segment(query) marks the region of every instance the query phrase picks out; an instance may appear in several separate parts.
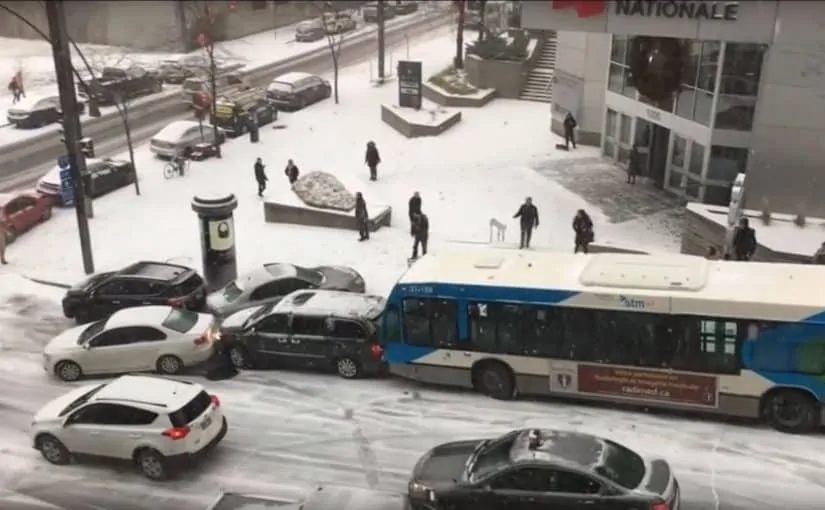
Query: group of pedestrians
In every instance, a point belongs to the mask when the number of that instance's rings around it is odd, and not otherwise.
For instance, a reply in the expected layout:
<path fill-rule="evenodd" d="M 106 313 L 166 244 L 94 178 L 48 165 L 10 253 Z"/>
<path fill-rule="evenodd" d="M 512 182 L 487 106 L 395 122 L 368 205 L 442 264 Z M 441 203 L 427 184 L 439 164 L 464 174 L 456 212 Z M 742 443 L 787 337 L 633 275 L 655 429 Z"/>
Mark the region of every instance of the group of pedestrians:
<path fill-rule="evenodd" d="M 519 208 L 513 217 L 519 219 L 520 225 L 520 236 L 519 249 L 529 249 L 532 238 L 533 231 L 539 227 L 539 215 L 537 207 L 534 204 L 531 197 L 527 197 L 524 202 Z M 589 253 L 589 245 L 593 242 L 595 238 L 593 221 L 584 209 L 579 209 L 573 219 L 572 223 L 572 227 L 574 234 L 574 253 Z"/>

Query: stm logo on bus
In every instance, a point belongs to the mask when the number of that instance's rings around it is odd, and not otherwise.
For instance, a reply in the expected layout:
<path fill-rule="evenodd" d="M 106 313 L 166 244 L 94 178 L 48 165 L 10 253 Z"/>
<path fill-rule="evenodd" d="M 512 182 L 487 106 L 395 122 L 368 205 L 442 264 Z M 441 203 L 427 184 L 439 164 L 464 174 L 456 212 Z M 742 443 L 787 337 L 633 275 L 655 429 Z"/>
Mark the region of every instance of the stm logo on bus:
<path fill-rule="evenodd" d="M 579 18 L 587 18 L 596 16 L 602 14 L 606 9 L 607 4 L 606 0 L 552 0 L 552 10 L 563 10 L 574 9 L 578 15 Z"/>
<path fill-rule="evenodd" d="M 642 310 L 651 308 L 655 306 L 655 301 L 651 300 L 647 300 L 629 297 L 620 295 L 619 297 L 618 295 L 619 303 L 625 308 Z"/>

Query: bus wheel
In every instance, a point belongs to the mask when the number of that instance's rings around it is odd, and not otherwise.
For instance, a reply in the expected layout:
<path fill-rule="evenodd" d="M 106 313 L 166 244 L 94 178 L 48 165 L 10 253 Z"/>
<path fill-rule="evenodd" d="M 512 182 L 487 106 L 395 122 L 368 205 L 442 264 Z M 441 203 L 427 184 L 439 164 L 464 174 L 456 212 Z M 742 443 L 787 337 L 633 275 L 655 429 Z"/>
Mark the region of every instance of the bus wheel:
<path fill-rule="evenodd" d="M 768 423 L 776 429 L 783 432 L 798 434 L 809 433 L 816 429 L 818 421 L 818 406 L 816 400 L 809 394 L 803 391 L 795 389 L 780 389 L 768 395 L 765 400 L 764 408 Z"/>
<path fill-rule="evenodd" d="M 515 398 L 515 391 L 514 378 L 511 369 L 502 363 L 495 361 L 478 363 L 473 369 L 473 383 L 474 389 L 490 397 L 501 400 L 509 400 Z"/>

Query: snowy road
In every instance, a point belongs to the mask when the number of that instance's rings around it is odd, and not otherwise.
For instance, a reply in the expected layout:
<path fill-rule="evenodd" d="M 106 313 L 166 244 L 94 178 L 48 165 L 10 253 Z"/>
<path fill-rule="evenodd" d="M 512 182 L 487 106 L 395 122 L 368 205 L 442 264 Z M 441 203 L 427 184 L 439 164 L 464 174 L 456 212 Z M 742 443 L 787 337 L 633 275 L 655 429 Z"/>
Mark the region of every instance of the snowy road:
<path fill-rule="evenodd" d="M 45 401 L 65 391 L 65 386 L 45 376 L 39 366 L 38 348 L 53 331 L 63 327 L 57 306 L 50 299 L 14 296 L 0 305 L 0 388 L 0 507 L 4 510 L 46 508 L 88 510 L 108 508 L 204 510 L 222 490 L 261 493 L 295 500 L 323 485 L 348 492 L 357 488 L 378 491 L 370 497 L 376 508 L 397 510 L 397 500 L 382 493 L 404 491 L 409 473 L 418 456 L 437 443 L 466 437 L 481 437 L 524 426 L 571 428 L 608 436 L 643 453 L 660 455 L 672 462 L 683 489 L 683 510 L 760 510 L 815 508 L 825 496 L 825 461 L 821 459 L 825 438 L 788 436 L 766 429 L 550 402 L 499 402 L 469 393 L 422 388 L 399 381 L 343 381 L 332 376 L 286 372 L 247 372 L 232 381 L 204 383 L 221 398 L 230 422 L 230 432 L 220 447 L 196 469 L 169 483 L 152 483 L 126 468 L 96 465 L 50 466 L 30 447 L 26 432 L 33 412 Z M 55 506 L 32 506 L 35 501 Z"/>

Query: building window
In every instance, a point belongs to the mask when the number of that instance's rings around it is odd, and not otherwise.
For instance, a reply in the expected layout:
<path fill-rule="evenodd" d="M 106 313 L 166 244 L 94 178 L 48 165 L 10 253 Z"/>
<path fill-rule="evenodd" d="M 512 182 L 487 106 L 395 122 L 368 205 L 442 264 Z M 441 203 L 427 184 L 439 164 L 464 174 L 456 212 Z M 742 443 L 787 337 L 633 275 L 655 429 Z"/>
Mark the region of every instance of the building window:
<path fill-rule="evenodd" d="M 673 146 L 671 159 L 671 163 L 675 166 L 681 168 L 685 168 L 685 159 L 687 148 L 687 140 L 677 135 L 673 135 Z"/>
<path fill-rule="evenodd" d="M 698 179 L 688 176 L 685 183 L 684 191 L 686 196 L 692 199 L 698 200 L 700 196 L 701 183 Z"/>
<path fill-rule="evenodd" d="M 683 174 L 676 169 L 675 167 L 671 167 L 670 174 L 668 180 L 668 187 L 674 190 L 681 190 L 683 187 Z"/>
<path fill-rule="evenodd" d="M 731 186 L 718 186 L 709 184 L 705 186 L 704 203 L 712 205 L 725 206 L 729 206 L 731 197 Z"/>
<path fill-rule="evenodd" d="M 619 64 L 611 63 L 609 69 L 608 89 L 609 91 L 621 94 L 623 89 L 624 82 L 625 68 Z"/>
<path fill-rule="evenodd" d="M 615 111 L 609 108 L 607 111 L 606 119 L 605 136 L 615 138 L 617 134 L 618 120 L 619 114 Z"/>
<path fill-rule="evenodd" d="M 612 38 L 611 52 L 610 61 L 622 64 L 627 64 L 628 36 L 614 35 Z"/>
<path fill-rule="evenodd" d="M 698 74 L 699 64 L 701 57 L 702 43 L 698 41 L 693 41 L 689 43 L 690 53 L 688 59 L 683 68 L 682 80 L 682 84 L 695 89 Z"/>
<path fill-rule="evenodd" d="M 725 50 L 725 56 L 720 84 L 720 94 L 717 109 L 715 128 L 745 131 L 750 131 L 752 127 L 766 45 L 759 44 L 727 43 Z"/>
<path fill-rule="evenodd" d="M 619 141 L 623 144 L 631 144 L 631 131 L 632 119 L 629 115 L 621 114 L 620 124 Z"/>
<path fill-rule="evenodd" d="M 616 155 L 615 154 L 615 144 L 614 139 L 605 137 L 603 143 L 603 149 L 602 154 L 606 157 L 611 159 L 615 159 Z"/>
<path fill-rule="evenodd" d="M 692 142 L 691 145 L 690 159 L 688 171 L 692 174 L 697 175 L 701 175 L 704 161 L 705 149 L 703 145 L 696 142 Z"/>
<path fill-rule="evenodd" d="M 676 115 L 690 120 L 693 116 L 696 91 L 693 88 L 683 85 L 679 91 L 676 103 Z"/>
<path fill-rule="evenodd" d="M 708 126 L 710 124 L 713 98 L 713 93 L 697 89 L 695 97 L 695 105 L 693 115 L 692 117 L 695 122 Z"/>
<path fill-rule="evenodd" d="M 718 146 L 712 146 L 707 175 L 708 180 L 722 181 L 732 183 L 738 174 L 746 172 L 749 151 L 745 148 L 741 148 Z"/>
<path fill-rule="evenodd" d="M 702 45 L 702 54 L 699 63 L 696 86 L 699 89 L 707 91 L 711 93 L 715 91 L 716 79 L 721 49 L 721 44 L 718 42 L 704 42 Z"/>

